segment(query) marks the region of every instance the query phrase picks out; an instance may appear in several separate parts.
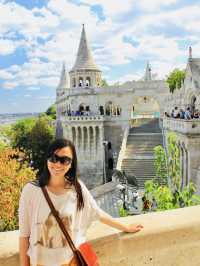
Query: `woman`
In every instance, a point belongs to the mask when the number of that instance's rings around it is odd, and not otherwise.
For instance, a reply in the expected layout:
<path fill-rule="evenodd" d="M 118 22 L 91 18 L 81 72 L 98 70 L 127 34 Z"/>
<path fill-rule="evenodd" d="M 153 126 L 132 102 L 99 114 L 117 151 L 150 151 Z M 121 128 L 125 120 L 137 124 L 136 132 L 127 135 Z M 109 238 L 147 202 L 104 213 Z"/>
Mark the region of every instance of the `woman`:
<path fill-rule="evenodd" d="M 142 225 L 132 225 L 126 226 L 116 220 L 99 208 L 88 190 L 82 181 L 78 180 L 76 175 L 77 167 L 77 158 L 75 148 L 71 141 L 63 139 L 53 141 L 48 150 L 46 164 L 43 173 L 36 182 L 26 184 L 23 189 L 20 200 L 19 207 L 19 226 L 20 236 L 19 241 L 21 266 L 59 266 L 76 265 L 75 259 L 73 258 L 73 254 L 57 223 L 50 210 L 42 192 L 40 187 L 45 187 L 55 207 L 59 212 L 60 216 L 76 247 L 77 247 L 86 240 L 85 236 L 86 232 L 92 221 L 99 219 L 103 223 L 116 228 L 125 232 L 137 232 L 142 229 Z"/>

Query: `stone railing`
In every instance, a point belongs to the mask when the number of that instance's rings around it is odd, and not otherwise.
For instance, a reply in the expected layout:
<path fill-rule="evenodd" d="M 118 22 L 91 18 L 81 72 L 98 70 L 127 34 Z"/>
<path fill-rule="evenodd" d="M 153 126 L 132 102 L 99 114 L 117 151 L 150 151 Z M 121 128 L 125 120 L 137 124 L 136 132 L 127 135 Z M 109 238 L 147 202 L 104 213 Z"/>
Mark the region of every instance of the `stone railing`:
<path fill-rule="evenodd" d="M 168 130 L 174 131 L 177 132 L 184 134 L 189 134 L 191 135 L 200 134 L 200 119 L 193 119 L 189 120 L 170 118 L 163 118 L 163 129 Z"/>
<path fill-rule="evenodd" d="M 111 121 L 120 120 L 118 119 L 122 116 L 117 116 L 113 115 L 109 116 L 105 115 L 80 115 L 78 116 L 62 116 L 61 120 L 63 121 L 72 122 L 88 122 L 99 121 L 97 122 L 102 121 L 102 122 L 105 121 Z"/>
<path fill-rule="evenodd" d="M 124 233 L 112 228 L 98 222 L 93 223 L 88 232 L 88 238 L 91 242 L 100 260 L 100 265 L 103 266 L 144 266 L 148 265 L 157 266 L 196 266 L 200 265 L 200 255 L 199 251 L 200 241 L 200 206 L 194 206 L 196 207 L 191 207 L 169 211 L 145 214 L 137 216 L 131 216 L 123 218 L 116 218 L 125 224 L 134 223 L 140 223 L 144 225 L 144 229 L 140 232 L 135 234 L 129 233 Z M 5 266 L 19 266 L 18 245 L 18 231 L 0 233 L 0 265 Z"/>
<path fill-rule="evenodd" d="M 83 115 L 85 116 L 81 115 L 83 116 L 79 115 L 81 116 L 65 116 L 61 119 L 64 121 L 80 121 L 78 122 L 83 121 L 83 122 L 86 121 L 84 122 L 91 121 L 103 121 L 105 120 L 104 116 L 98 115 L 87 115 L 89 116 Z"/>

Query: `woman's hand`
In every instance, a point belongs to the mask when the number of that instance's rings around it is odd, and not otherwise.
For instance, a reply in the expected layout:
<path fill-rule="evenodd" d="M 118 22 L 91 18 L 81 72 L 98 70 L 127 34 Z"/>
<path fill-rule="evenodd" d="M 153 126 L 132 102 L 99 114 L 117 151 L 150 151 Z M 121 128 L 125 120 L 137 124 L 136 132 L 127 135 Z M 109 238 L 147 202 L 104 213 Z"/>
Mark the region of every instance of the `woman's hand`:
<path fill-rule="evenodd" d="M 144 225 L 138 224 L 132 224 L 125 226 L 125 227 L 123 231 L 129 233 L 134 233 L 138 232 L 145 227 L 142 226 Z"/>

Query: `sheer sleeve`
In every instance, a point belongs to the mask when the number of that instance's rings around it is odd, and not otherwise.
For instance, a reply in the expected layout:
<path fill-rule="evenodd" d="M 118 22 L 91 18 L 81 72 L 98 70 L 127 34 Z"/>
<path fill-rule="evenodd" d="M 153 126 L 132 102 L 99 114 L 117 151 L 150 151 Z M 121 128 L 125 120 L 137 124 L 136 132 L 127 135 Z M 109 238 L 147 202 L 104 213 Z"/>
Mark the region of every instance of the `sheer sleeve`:
<path fill-rule="evenodd" d="M 30 206 L 29 202 L 30 196 L 30 184 L 26 184 L 28 185 L 25 185 L 22 191 L 21 196 L 19 202 L 19 208 L 18 212 L 19 218 L 19 235 L 22 237 L 29 237 L 30 235 Z"/>

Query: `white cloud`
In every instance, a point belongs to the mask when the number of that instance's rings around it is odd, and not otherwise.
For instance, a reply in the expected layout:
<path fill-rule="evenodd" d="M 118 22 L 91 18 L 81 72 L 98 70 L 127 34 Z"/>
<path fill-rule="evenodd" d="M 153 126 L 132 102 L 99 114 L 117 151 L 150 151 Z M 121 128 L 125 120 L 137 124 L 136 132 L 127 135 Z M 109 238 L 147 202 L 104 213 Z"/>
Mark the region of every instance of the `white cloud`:
<path fill-rule="evenodd" d="M 92 6 L 93 5 L 100 5 L 103 9 L 105 15 L 109 17 L 110 16 L 115 16 L 120 14 L 121 15 L 130 11 L 134 6 L 134 4 L 137 2 L 134 0 L 128 0 L 124 1 L 118 0 L 82 0 L 81 3 L 83 3 L 88 4 Z"/>
<path fill-rule="evenodd" d="M 21 42 L 14 42 L 10 40 L 4 39 L 0 39 L 0 55 L 7 55 L 13 53 L 16 49 L 17 47 L 21 45 Z"/>
<path fill-rule="evenodd" d="M 151 1 L 147 0 L 141 0 L 137 2 L 137 5 L 144 11 L 155 11 L 161 8 L 162 7 L 169 6 L 174 4 L 178 2 L 180 0 L 164 0 L 166 1 L 160 0 L 155 0 Z"/>
<path fill-rule="evenodd" d="M 79 41 L 82 22 L 86 24 L 86 32 L 92 47 L 96 47 L 93 53 L 96 62 L 107 74 L 109 79 L 113 66 L 122 66 L 129 63 L 137 63 L 137 60 L 150 60 L 153 66 L 160 76 L 165 76 L 173 65 L 179 65 L 187 55 L 184 50 L 180 50 L 178 43 L 181 39 L 169 37 L 160 33 L 156 34 L 156 27 L 167 27 L 170 22 L 184 30 L 187 30 L 190 38 L 196 39 L 197 43 L 194 48 L 200 50 L 199 37 L 200 29 L 199 20 L 200 6 L 190 6 L 190 11 L 187 7 L 166 11 L 162 11 L 161 7 L 173 5 L 179 0 L 171 0 L 165 1 L 157 0 L 151 1 L 143 0 L 139 1 L 133 0 L 122 1 L 116 0 L 83 0 L 79 6 L 65 0 L 50 0 L 46 7 L 29 10 L 13 2 L 8 2 L 5 4 L 0 3 L 0 32 L 13 40 L 3 40 L 2 45 L 0 39 L 0 53 L 8 54 L 14 52 L 17 47 L 21 46 L 25 47 L 28 59 L 28 61 L 21 65 L 14 65 L 4 70 L 0 71 L 0 78 L 5 80 L 4 87 L 9 88 L 13 88 L 16 86 L 25 86 L 29 91 L 46 86 L 55 88 L 58 84 L 61 69 L 62 61 L 66 61 L 66 69 L 70 70 L 74 63 Z M 101 5 L 106 16 L 104 21 L 100 21 L 97 15 L 91 11 L 91 6 L 96 4 Z M 155 13 L 141 13 L 137 18 L 128 16 L 128 21 L 124 16 L 139 7 L 146 11 L 159 10 Z M 138 79 L 131 73 L 119 78 L 123 83 L 127 78 L 134 79 Z M 138 42 L 137 46 L 123 40 L 125 36 Z M 17 34 L 23 35 L 23 39 L 20 41 L 16 39 Z M 38 42 L 38 38 L 42 38 L 44 43 Z M 155 28 L 155 32 L 151 34 L 151 28 Z M 158 61 L 161 65 L 160 69 L 157 65 Z"/>
<path fill-rule="evenodd" d="M 40 90 L 40 88 L 38 87 L 31 86 L 33 87 L 28 87 L 27 90 L 30 91 L 36 91 Z"/>
<path fill-rule="evenodd" d="M 14 76 L 12 75 L 13 74 L 3 69 L 1 69 L 0 72 L 0 78 L 6 80 L 10 80 L 14 78 Z"/>
<path fill-rule="evenodd" d="M 112 84 L 116 84 L 117 83 L 122 84 L 128 81 L 136 81 L 141 80 L 144 74 L 145 73 L 139 72 L 132 74 L 128 74 L 120 77 L 114 80 L 109 80 L 108 78 L 108 83 L 112 85 Z"/>

